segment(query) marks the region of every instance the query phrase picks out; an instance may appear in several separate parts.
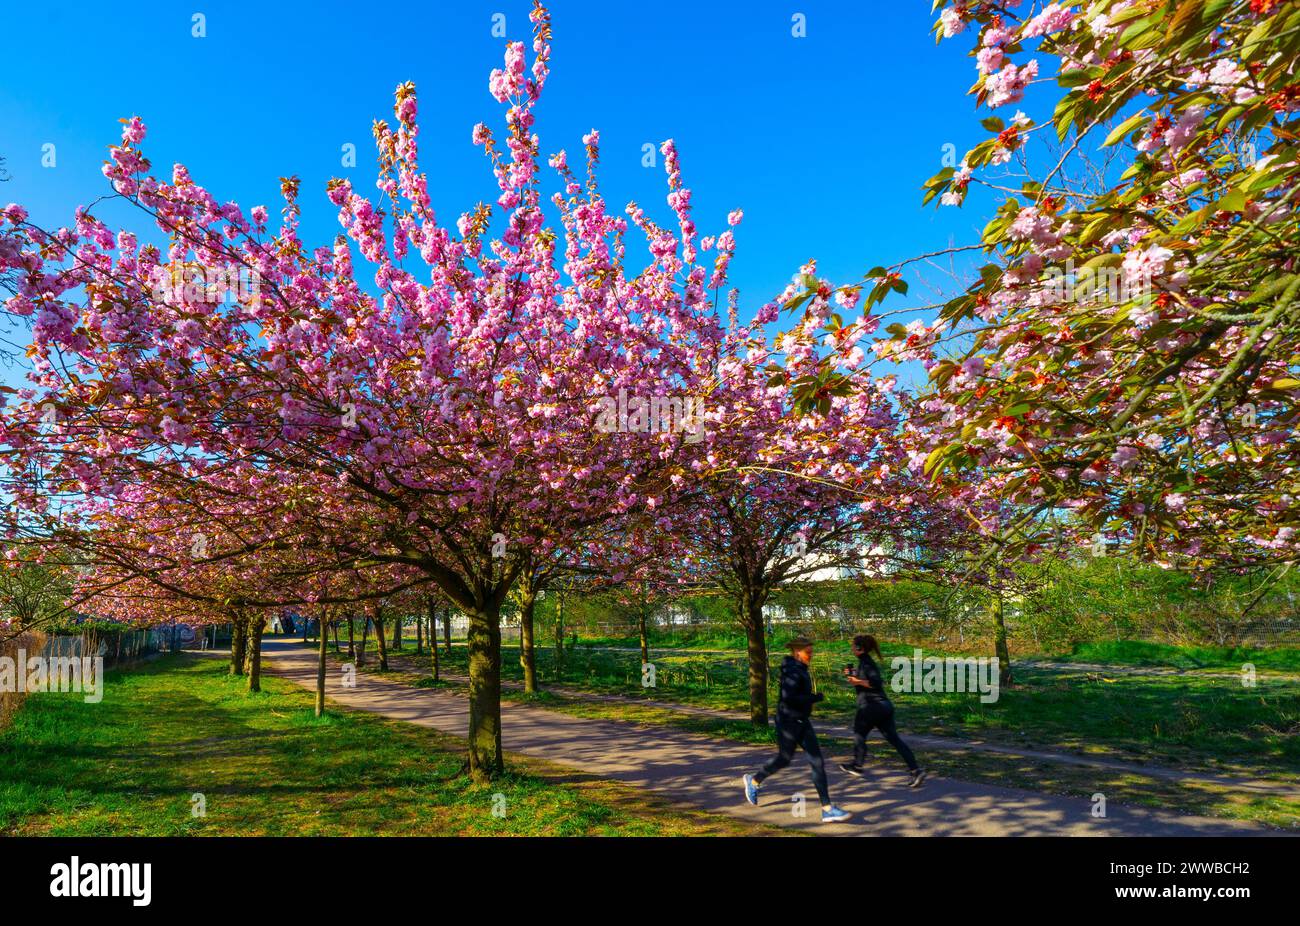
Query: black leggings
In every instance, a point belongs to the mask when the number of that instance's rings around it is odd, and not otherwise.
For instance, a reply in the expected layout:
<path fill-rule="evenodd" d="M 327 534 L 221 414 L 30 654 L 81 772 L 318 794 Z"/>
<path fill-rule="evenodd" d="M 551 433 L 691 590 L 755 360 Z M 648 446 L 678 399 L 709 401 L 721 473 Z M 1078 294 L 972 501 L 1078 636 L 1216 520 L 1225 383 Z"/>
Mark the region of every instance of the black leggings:
<path fill-rule="evenodd" d="M 755 783 L 759 783 L 772 774 L 789 765 L 796 749 L 801 747 L 808 758 L 817 792 L 823 806 L 831 804 L 823 757 L 810 719 L 787 718 L 778 714 L 776 729 L 778 744 L 778 755 L 763 766 L 762 770 L 754 776 Z"/>
<path fill-rule="evenodd" d="M 918 766 L 914 754 L 897 733 L 894 718 L 894 707 L 890 701 L 869 702 L 867 706 L 858 708 L 854 721 L 855 743 L 854 756 L 856 765 L 864 764 L 867 750 L 866 739 L 873 728 L 879 728 L 883 736 L 897 751 L 904 760 L 910 770 L 916 770 Z"/>

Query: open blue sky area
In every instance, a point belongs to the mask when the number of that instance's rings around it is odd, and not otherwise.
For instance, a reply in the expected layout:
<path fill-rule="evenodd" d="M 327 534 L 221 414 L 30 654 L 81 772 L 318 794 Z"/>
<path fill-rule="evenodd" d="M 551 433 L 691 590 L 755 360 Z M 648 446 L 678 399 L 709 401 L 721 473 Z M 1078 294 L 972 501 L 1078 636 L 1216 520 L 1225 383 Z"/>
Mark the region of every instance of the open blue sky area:
<path fill-rule="evenodd" d="M 976 239 L 987 215 L 973 195 L 964 209 L 921 207 L 921 184 L 940 168 L 946 143 L 962 152 L 986 136 L 967 90 L 975 76 L 967 36 L 935 45 L 929 0 L 834 2 L 820 0 L 624 3 L 554 0 L 552 74 L 537 112 L 543 153 L 565 148 L 580 162 L 581 136 L 593 127 L 602 131 L 602 191 L 618 207 L 634 199 L 662 218 L 669 217 L 661 158 L 652 170 L 642 166 L 643 144 L 676 138 L 702 234 L 721 232 L 729 209 L 745 209 L 732 274 L 746 316 L 780 291 L 801 263 L 816 256 L 821 272 L 838 282 L 853 282 L 872 266 Z M 0 201 L 23 203 L 46 228 L 67 224 L 76 207 L 108 192 L 99 168 L 125 117 L 138 114 L 150 128 L 144 151 L 162 173 L 179 160 L 220 199 L 277 209 L 279 176 L 302 177 L 305 236 L 310 243 L 328 243 L 338 231 L 336 213 L 323 194 L 329 177 L 350 176 L 359 191 L 373 190 L 372 119 L 392 117 L 392 89 L 410 79 L 420 89 L 421 152 L 440 219 L 450 225 L 461 212 L 497 194 L 487 161 L 470 140 L 473 124 L 483 120 L 501 137 L 504 111 L 488 93 L 488 73 L 502 63 L 504 43 L 531 38 L 526 0 L 364 3 L 142 0 L 128 5 L 51 1 L 5 5 L 6 61 L 0 72 L 0 147 L 12 179 L 0 186 Z M 908 302 L 892 298 L 887 309 L 931 301 L 917 281 Z M 342 147 L 356 144 L 357 167 L 342 166 Z M 203 13 L 206 37 L 194 37 L 194 13 Z M 41 166 L 48 144 L 54 145 L 55 167 Z M 503 14 L 506 38 L 492 35 Z"/>

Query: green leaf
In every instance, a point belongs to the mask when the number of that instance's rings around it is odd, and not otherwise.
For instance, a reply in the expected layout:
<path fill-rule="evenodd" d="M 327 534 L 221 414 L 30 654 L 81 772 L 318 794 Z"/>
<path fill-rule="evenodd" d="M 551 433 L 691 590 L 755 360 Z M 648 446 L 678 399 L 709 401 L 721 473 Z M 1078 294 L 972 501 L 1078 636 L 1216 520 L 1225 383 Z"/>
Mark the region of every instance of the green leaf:
<path fill-rule="evenodd" d="M 1205 0 L 1183 0 L 1171 20 L 1165 34 L 1165 40 L 1176 43 L 1180 42 L 1196 29 L 1201 21 Z"/>
<path fill-rule="evenodd" d="M 1093 257 L 1083 264 L 1080 270 L 1086 270 L 1098 267 L 1116 267 L 1122 264 L 1124 257 L 1121 253 L 1107 252 Z"/>
<path fill-rule="evenodd" d="M 1109 147 L 1115 144 L 1134 130 L 1150 121 L 1150 115 L 1140 112 L 1125 120 L 1111 131 L 1103 143 L 1102 147 Z"/>
<path fill-rule="evenodd" d="M 1235 189 L 1222 196 L 1215 204 L 1215 208 L 1221 211 L 1230 212 L 1239 212 L 1245 209 L 1247 202 L 1247 196 L 1241 189 Z"/>
<path fill-rule="evenodd" d="M 934 470 L 940 461 L 951 449 L 951 445 L 946 445 L 934 448 L 927 456 L 923 466 L 923 473 L 929 474 Z"/>

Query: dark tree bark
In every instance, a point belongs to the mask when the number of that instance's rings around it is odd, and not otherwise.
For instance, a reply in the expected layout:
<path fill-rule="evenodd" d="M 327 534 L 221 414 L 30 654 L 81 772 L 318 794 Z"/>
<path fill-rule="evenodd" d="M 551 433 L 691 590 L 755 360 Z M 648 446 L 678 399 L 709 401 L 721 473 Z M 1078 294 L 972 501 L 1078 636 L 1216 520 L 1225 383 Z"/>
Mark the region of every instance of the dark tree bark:
<path fill-rule="evenodd" d="M 469 770 L 474 782 L 485 783 L 503 770 L 500 699 L 501 682 L 500 641 L 500 602 L 488 602 L 471 611 L 469 618 L 469 689 L 470 711 L 468 736 Z"/>
<path fill-rule="evenodd" d="M 740 620 L 746 634 L 747 648 L 748 681 L 751 721 L 756 727 L 766 727 L 768 723 L 768 687 L 769 667 L 767 645 L 762 609 L 766 596 L 750 588 L 741 591 L 737 602 Z"/>
<path fill-rule="evenodd" d="M 385 638 L 385 620 L 382 609 L 377 609 L 374 615 L 373 622 L 375 627 L 377 644 L 379 657 L 379 670 L 385 672 L 389 670 L 388 660 L 387 646 Z"/>
<path fill-rule="evenodd" d="M 1002 594 L 998 588 L 990 589 L 990 613 L 995 633 L 995 650 L 999 663 L 999 672 L 1000 686 L 1007 687 L 1012 685 L 1013 679 L 1004 614 L 1004 606 Z"/>
<path fill-rule="evenodd" d="M 638 620 L 639 642 L 641 654 L 641 661 L 643 666 L 649 663 L 648 628 L 648 605 L 643 599 L 638 611 Z"/>
<path fill-rule="evenodd" d="M 556 615 L 554 632 L 555 648 L 555 681 L 561 681 L 563 677 L 565 648 L 564 639 L 563 594 L 557 592 Z"/>
<path fill-rule="evenodd" d="M 248 692 L 260 692 L 261 658 L 261 646 L 266 623 L 265 615 L 259 613 L 250 619 L 248 633 L 248 646 L 246 672 L 248 680 Z"/>
<path fill-rule="evenodd" d="M 536 655 L 534 635 L 534 622 L 536 598 L 535 592 L 530 587 L 524 594 L 520 602 L 520 663 L 523 670 L 525 693 L 534 693 L 538 690 L 536 666 Z"/>
<path fill-rule="evenodd" d="M 322 612 L 318 625 L 318 657 L 316 687 L 315 716 L 319 718 L 325 713 L 325 690 L 327 659 L 327 646 L 328 636 L 325 630 L 326 615 Z"/>
<path fill-rule="evenodd" d="M 241 676 L 245 674 L 245 668 L 247 648 L 247 623 L 242 615 L 236 615 L 232 622 L 230 675 Z"/>
<path fill-rule="evenodd" d="M 371 622 L 369 617 L 363 617 L 363 630 L 355 661 L 358 666 L 364 665 L 366 649 Z"/>
<path fill-rule="evenodd" d="M 438 607 L 437 600 L 430 595 L 426 600 L 426 612 L 430 630 L 430 646 L 432 661 L 432 675 L 435 682 L 440 680 L 440 664 L 439 649 L 436 636 L 437 617 Z"/>

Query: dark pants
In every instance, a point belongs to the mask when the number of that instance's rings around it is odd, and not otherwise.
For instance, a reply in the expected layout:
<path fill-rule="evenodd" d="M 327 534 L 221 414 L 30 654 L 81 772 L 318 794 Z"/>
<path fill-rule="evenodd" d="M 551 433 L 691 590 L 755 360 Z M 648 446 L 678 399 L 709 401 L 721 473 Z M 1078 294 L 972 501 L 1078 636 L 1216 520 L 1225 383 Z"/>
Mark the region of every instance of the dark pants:
<path fill-rule="evenodd" d="M 911 771 L 919 768 L 914 755 L 908 746 L 898 735 L 894 719 L 894 708 L 891 702 L 886 701 L 869 702 L 857 711 L 854 722 L 855 742 L 854 756 L 856 764 L 862 765 L 866 758 L 866 739 L 873 728 L 879 728 L 883 736 L 897 750 Z"/>
<path fill-rule="evenodd" d="M 810 719 L 789 717 L 778 714 L 775 726 L 778 744 L 778 755 L 763 766 L 762 770 L 754 776 L 755 782 L 759 782 L 790 764 L 793 755 L 797 748 L 802 748 L 808 758 L 817 792 L 823 806 L 831 804 L 823 757 Z"/>

